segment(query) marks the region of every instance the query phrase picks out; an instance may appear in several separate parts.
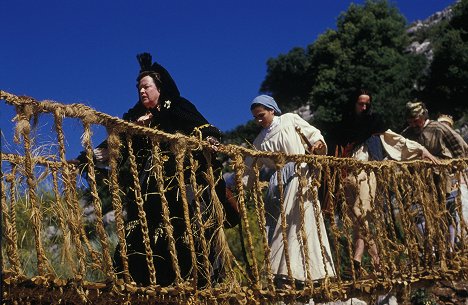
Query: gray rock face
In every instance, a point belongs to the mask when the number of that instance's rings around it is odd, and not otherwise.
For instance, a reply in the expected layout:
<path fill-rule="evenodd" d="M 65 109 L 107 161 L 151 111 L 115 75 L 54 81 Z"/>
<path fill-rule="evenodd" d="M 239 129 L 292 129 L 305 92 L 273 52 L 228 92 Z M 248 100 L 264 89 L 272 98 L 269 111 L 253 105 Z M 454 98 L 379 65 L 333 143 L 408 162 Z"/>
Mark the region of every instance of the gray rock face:
<path fill-rule="evenodd" d="M 433 52 L 432 48 L 431 43 L 429 40 L 425 40 L 421 43 L 417 41 L 412 42 L 407 48 L 407 51 L 413 53 L 418 54 L 422 54 L 431 62 L 433 58 Z"/>
<path fill-rule="evenodd" d="M 407 47 L 406 51 L 412 53 L 419 54 L 424 54 L 430 63 L 433 58 L 433 52 L 431 43 L 427 38 L 422 41 L 418 41 L 418 35 L 419 33 L 432 27 L 444 20 L 449 20 L 452 16 L 452 7 L 450 6 L 443 10 L 435 13 L 424 20 L 417 20 L 410 24 L 407 31 L 411 39 L 411 44 Z"/>
<path fill-rule="evenodd" d="M 298 114 L 300 117 L 307 121 L 309 121 L 313 116 L 313 114 L 310 108 L 310 105 L 304 105 L 306 106 L 302 106 L 294 111 L 292 112 Z"/>
<path fill-rule="evenodd" d="M 452 16 L 452 7 L 450 6 L 443 10 L 435 13 L 424 20 L 417 20 L 410 24 L 409 28 L 407 29 L 407 33 L 410 35 L 414 35 L 421 30 L 429 28 L 444 20 L 449 20 Z"/>

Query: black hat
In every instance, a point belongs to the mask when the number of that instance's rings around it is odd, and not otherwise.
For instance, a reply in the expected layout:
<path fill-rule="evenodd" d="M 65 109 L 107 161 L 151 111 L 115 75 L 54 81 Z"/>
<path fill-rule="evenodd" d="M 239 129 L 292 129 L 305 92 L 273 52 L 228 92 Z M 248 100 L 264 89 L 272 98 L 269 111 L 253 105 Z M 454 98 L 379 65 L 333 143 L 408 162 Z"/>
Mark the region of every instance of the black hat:
<path fill-rule="evenodd" d="M 159 87 L 162 96 L 161 100 L 174 100 L 180 96 L 180 91 L 179 91 L 175 82 L 167 70 L 157 62 L 152 63 L 152 57 L 150 53 L 146 53 L 137 54 L 137 59 L 140 65 L 140 69 L 139 74 L 137 78 L 137 82 L 145 76 L 150 75 L 155 81 Z M 154 79 L 152 73 L 156 73 L 158 79 Z"/>

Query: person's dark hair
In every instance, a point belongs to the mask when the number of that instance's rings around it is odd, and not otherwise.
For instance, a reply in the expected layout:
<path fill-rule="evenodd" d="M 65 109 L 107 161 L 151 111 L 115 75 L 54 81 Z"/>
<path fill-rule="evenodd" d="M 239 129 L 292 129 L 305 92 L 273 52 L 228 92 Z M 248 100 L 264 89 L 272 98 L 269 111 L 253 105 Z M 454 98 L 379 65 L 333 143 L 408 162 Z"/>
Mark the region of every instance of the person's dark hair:
<path fill-rule="evenodd" d="M 368 90 L 364 89 L 361 89 L 357 90 L 357 93 L 355 97 L 355 103 L 356 103 L 358 99 L 361 95 L 365 95 L 369 96 L 369 101 L 371 104 L 372 100 L 372 96 Z"/>
<path fill-rule="evenodd" d="M 153 80 L 159 90 L 162 86 L 162 84 L 161 79 L 159 74 L 153 71 L 143 71 L 141 72 L 140 72 L 136 80 L 137 81 L 136 86 L 138 89 L 139 87 L 139 83 L 143 77 L 150 76 Z"/>
<path fill-rule="evenodd" d="M 354 100 L 353 105 L 353 112 L 355 106 L 358 101 L 360 96 L 365 95 L 369 96 L 369 104 L 368 104 L 366 109 L 363 111 L 361 115 L 370 115 L 372 112 L 372 96 L 368 90 L 362 88 L 356 91 Z"/>
<path fill-rule="evenodd" d="M 342 115 L 345 117 L 351 117 L 355 116 L 355 111 L 356 103 L 358 102 L 359 96 L 364 95 L 368 95 L 370 104 L 368 106 L 366 110 L 363 114 L 369 114 L 373 111 L 371 111 L 372 107 L 372 95 L 369 90 L 362 88 L 358 88 L 360 89 L 350 89 L 346 96 L 347 98 L 347 103 L 344 104 L 342 110 Z"/>

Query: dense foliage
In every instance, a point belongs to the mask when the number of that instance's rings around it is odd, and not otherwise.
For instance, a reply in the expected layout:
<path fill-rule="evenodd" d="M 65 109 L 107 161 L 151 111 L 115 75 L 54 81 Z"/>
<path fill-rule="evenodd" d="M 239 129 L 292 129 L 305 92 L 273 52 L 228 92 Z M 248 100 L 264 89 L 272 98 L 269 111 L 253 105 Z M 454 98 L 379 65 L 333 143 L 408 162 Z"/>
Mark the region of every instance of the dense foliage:
<path fill-rule="evenodd" d="M 434 48 L 434 58 L 430 66 L 430 70 L 425 81 L 423 83 L 424 87 L 421 93 L 423 99 L 434 113 L 444 113 L 453 115 L 455 119 L 460 118 L 467 109 L 468 105 L 467 101 L 468 91 L 468 0 L 462 0 L 453 8 L 453 15 L 451 19 L 443 22 L 437 27 L 437 31 L 432 40 Z"/>
<path fill-rule="evenodd" d="M 399 132 L 406 124 L 403 115 L 406 102 L 415 98 L 422 98 L 428 105 L 433 116 L 439 111 L 452 114 L 465 112 L 467 108 L 466 102 L 468 78 L 468 31 L 467 0 L 461 1 L 454 8 L 453 18 L 440 22 L 435 26 L 422 28 L 411 36 L 407 30 L 407 22 L 395 6 L 386 0 L 368 0 L 363 5 L 351 4 L 346 12 L 339 16 L 336 28 L 328 30 L 306 48 L 294 47 L 289 53 L 267 60 L 267 73 L 259 91 L 272 95 L 284 111 L 291 111 L 302 105 L 310 105 L 314 114 L 311 123 L 320 128 L 329 141 L 333 141 L 333 128 L 340 120 L 350 101 L 354 101 L 352 94 L 356 89 L 365 88 L 372 93 L 374 110 L 382 115 L 389 128 Z M 250 123 L 245 126 L 240 126 L 225 135 L 229 142 L 240 143 L 253 140 L 256 134 Z M 422 54 L 416 54 L 408 51 L 410 41 L 431 41 L 434 56 L 432 61 Z"/>

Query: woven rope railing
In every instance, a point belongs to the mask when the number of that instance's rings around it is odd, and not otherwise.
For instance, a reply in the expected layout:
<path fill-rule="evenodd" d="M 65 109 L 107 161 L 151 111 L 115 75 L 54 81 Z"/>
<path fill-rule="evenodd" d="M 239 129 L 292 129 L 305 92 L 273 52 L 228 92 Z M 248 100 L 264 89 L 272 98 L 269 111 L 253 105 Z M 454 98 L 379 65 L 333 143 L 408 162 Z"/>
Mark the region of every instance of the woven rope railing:
<path fill-rule="evenodd" d="M 445 160 L 439 165 L 421 161 L 405 162 L 361 162 L 351 159 L 261 152 L 234 145 L 219 145 L 218 155 L 227 156 L 231 162 L 229 168 L 234 174 L 238 207 L 241 224 L 233 228 L 225 228 L 224 210 L 217 188 L 220 177 L 213 169 L 209 143 L 196 136 L 188 137 L 139 126 L 99 112 L 80 104 L 66 105 L 50 101 L 38 101 L 0 91 L 0 98 L 16 110 L 15 140 L 22 146 L 21 152 L 1 154 L 2 260 L 3 299 L 13 303 L 88 304 L 126 303 L 131 304 L 257 304 L 278 301 L 343 299 L 354 294 L 371 294 L 379 290 L 426 280 L 466 279 L 468 270 L 467 229 L 462 201 L 462 190 L 467 180 L 467 159 Z M 266 182 L 262 180 L 258 163 L 254 162 L 251 171 L 243 166 L 246 158 L 271 160 L 276 166 L 279 198 L 278 235 L 282 241 L 285 260 L 284 285 L 278 285 L 272 270 L 267 215 L 268 203 L 265 199 Z M 149 195 L 142 186 L 137 151 L 133 151 L 132 140 L 141 136 L 152 142 L 150 176 L 154 178 L 153 191 L 158 194 L 160 226 L 153 229 L 146 202 Z M 302 254 L 289 250 L 288 231 L 293 224 L 285 209 L 285 195 L 289 186 L 281 179 L 282 170 L 292 162 L 298 183 L 296 203 L 301 219 L 295 226 L 297 238 L 303 249 Z M 82 181 L 79 168 L 67 162 L 66 137 L 63 118 L 79 119 L 83 127 L 81 142 L 86 155 L 87 179 Z M 56 154 L 46 156 L 34 155 L 35 141 L 31 131 L 43 117 L 52 117 Z M 128 234 L 134 226 L 141 237 L 141 249 L 149 284 L 144 286 L 134 283 Z M 104 126 L 108 134 L 109 161 L 103 177 L 95 163 L 91 130 L 93 125 Z M 355 234 L 360 234 L 368 247 L 377 249 L 380 265 L 373 265 L 370 256 L 365 254 L 361 270 L 356 270 L 352 262 Z M 159 283 L 166 276 L 154 259 L 156 249 L 150 245 L 159 238 L 164 238 L 169 259 L 165 263 L 174 270 L 170 284 Z M 356 220 L 349 198 L 363 180 L 368 187 L 371 207 L 365 211 L 363 205 L 356 207 L 364 217 Z M 123 148 L 128 156 L 126 175 L 129 186 L 124 188 L 120 158 Z M 293 278 L 298 258 L 303 261 L 305 280 L 296 282 Z M 313 243 L 304 221 L 309 216 L 314 219 L 317 241 Z M 455 181 L 452 190 L 458 190 L 452 206 L 446 203 L 450 181 Z M 137 222 L 128 222 L 127 207 L 134 203 L 138 216 Z M 327 266 L 321 279 L 314 278 L 312 271 L 316 265 Z M 113 213 L 115 222 L 107 222 L 104 216 L 106 201 Z M 169 156 L 173 158 L 173 177 L 166 177 Z M 174 207 L 171 195 L 175 184 L 180 206 Z M 253 183 L 251 188 L 246 187 L 243 178 L 250 171 Z M 202 155 L 208 167 L 201 173 L 200 160 L 195 154 Z M 121 271 L 115 268 L 115 249 L 119 252 Z M 312 249 L 322 258 L 316 262 L 310 256 Z M 185 246 L 186 256 L 180 254 L 181 237 Z M 455 230 L 455 242 L 449 240 L 451 229 Z M 126 192 L 131 192 L 132 203 L 128 202 Z M 182 268 L 187 264 L 192 267 L 187 271 Z M 104 185 L 107 198 L 102 195 Z"/>

